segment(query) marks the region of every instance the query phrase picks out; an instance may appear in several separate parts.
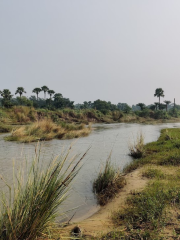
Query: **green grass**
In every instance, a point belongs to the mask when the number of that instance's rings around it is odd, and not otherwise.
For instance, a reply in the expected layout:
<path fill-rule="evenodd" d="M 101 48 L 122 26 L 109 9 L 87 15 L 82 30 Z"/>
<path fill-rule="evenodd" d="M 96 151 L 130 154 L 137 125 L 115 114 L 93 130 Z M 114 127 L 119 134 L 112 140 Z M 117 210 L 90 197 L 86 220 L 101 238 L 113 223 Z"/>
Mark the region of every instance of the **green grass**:
<path fill-rule="evenodd" d="M 155 168 L 150 167 L 152 168 L 149 168 L 143 171 L 142 176 L 150 179 L 156 178 L 157 179 L 163 179 L 165 178 L 165 174 L 160 170 Z"/>
<path fill-rule="evenodd" d="M 97 196 L 98 202 L 100 205 L 104 205 L 117 194 L 122 187 L 126 184 L 125 181 L 125 180 L 120 171 L 120 169 L 118 169 L 114 166 L 112 164 L 109 155 L 109 157 L 106 161 L 105 167 L 100 171 L 96 179 L 94 180 L 93 185 L 93 190 L 94 192 Z"/>
<path fill-rule="evenodd" d="M 53 224 L 58 213 L 58 208 L 66 200 L 71 183 L 78 173 L 80 169 L 80 163 L 86 154 L 86 153 L 77 161 L 75 158 L 69 159 L 70 150 L 66 153 L 50 161 L 49 165 L 47 167 L 43 168 L 39 160 L 39 150 L 37 150 L 36 155 L 29 170 L 27 170 L 27 175 L 23 180 L 23 172 L 21 172 L 14 177 L 14 186 L 7 185 L 6 183 L 9 194 L 2 194 L 1 201 L 2 205 L 0 213 L 0 239 L 7 240 L 20 240 L 24 239 L 33 240 L 39 238 L 37 237 L 45 236 L 48 231 L 47 229 Z"/>
<path fill-rule="evenodd" d="M 113 218 L 115 225 L 126 225 L 127 232 L 132 238 L 132 233 L 137 233 L 138 230 L 141 234 L 145 231 L 151 230 L 151 235 L 159 235 L 158 231 L 164 227 L 168 221 L 166 214 L 166 209 L 172 205 L 179 205 L 180 201 L 180 184 L 177 185 L 175 181 L 171 181 L 170 183 L 165 183 L 158 181 L 154 181 L 156 182 L 150 183 L 146 189 L 141 192 L 137 193 L 131 197 L 127 199 L 126 206 L 124 209 L 114 213 Z M 154 239 L 150 237 L 146 239 Z M 161 238 L 156 238 L 159 239 Z"/>
<path fill-rule="evenodd" d="M 157 142 L 150 143 L 144 146 L 144 157 L 132 161 L 124 170 L 125 173 L 129 173 L 138 168 L 142 167 L 142 177 L 148 178 L 149 182 L 143 191 L 135 193 L 127 199 L 125 207 L 113 213 L 112 217 L 115 225 L 124 230 L 120 231 L 117 231 L 114 237 L 110 238 L 106 234 L 103 239 L 127 239 L 165 239 L 167 232 L 163 230 L 166 229 L 177 238 L 178 236 L 175 230 L 168 228 L 169 221 L 174 226 L 179 224 L 178 220 L 171 220 L 176 218 L 177 213 L 180 208 L 180 172 L 179 168 L 180 162 L 180 152 L 179 148 L 180 144 L 180 129 L 176 129 L 165 129 L 161 131 L 161 134 Z M 169 213 L 169 209 L 174 209 L 174 215 Z"/>
<path fill-rule="evenodd" d="M 144 153 L 142 158 L 135 160 L 128 165 L 124 168 L 124 172 L 127 173 L 132 171 L 146 164 L 168 165 L 179 166 L 180 164 L 180 129 L 174 128 L 172 129 L 163 129 L 159 138 L 157 142 L 155 142 L 149 143 L 144 146 Z"/>

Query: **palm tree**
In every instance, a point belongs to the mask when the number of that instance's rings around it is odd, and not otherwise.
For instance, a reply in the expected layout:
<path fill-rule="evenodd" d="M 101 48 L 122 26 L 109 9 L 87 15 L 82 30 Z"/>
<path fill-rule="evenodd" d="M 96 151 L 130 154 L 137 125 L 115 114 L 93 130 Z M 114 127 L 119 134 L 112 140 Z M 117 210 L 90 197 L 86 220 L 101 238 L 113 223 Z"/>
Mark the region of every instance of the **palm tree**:
<path fill-rule="evenodd" d="M 154 102 L 155 106 L 156 111 L 157 109 L 158 104 L 159 106 L 159 102 Z"/>
<path fill-rule="evenodd" d="M 47 91 L 50 96 L 50 100 L 52 96 L 52 95 L 56 93 L 55 92 L 54 90 L 49 90 Z"/>
<path fill-rule="evenodd" d="M 164 102 L 166 105 L 166 113 L 167 111 L 168 106 L 171 102 L 172 101 L 165 100 Z"/>
<path fill-rule="evenodd" d="M 15 93 L 15 94 L 19 94 L 20 95 L 20 99 L 22 95 L 24 93 L 26 93 L 26 92 L 23 87 L 18 87 Z"/>
<path fill-rule="evenodd" d="M 11 107 L 12 106 L 11 99 L 13 95 L 11 95 L 11 91 L 10 93 L 9 89 L 5 89 L 2 91 L 0 91 L 0 95 L 3 97 L 2 102 L 3 106 L 6 107 Z"/>
<path fill-rule="evenodd" d="M 50 89 L 46 86 L 42 86 L 44 87 L 41 87 L 41 89 L 44 93 L 44 98 L 46 101 L 46 92 Z"/>
<path fill-rule="evenodd" d="M 5 89 L 2 91 L 0 91 L 0 94 L 4 99 L 9 100 L 11 99 L 13 95 L 11 95 L 11 91 L 10 93 L 9 89 Z"/>
<path fill-rule="evenodd" d="M 157 97 L 155 96 L 159 97 L 159 107 L 160 105 L 160 97 L 164 97 L 164 90 L 161 88 L 157 88 L 155 91 L 155 92 L 154 96 Z"/>
<path fill-rule="evenodd" d="M 32 92 L 36 94 L 37 96 L 37 101 L 38 99 L 38 94 L 42 91 L 41 88 L 34 88 Z"/>

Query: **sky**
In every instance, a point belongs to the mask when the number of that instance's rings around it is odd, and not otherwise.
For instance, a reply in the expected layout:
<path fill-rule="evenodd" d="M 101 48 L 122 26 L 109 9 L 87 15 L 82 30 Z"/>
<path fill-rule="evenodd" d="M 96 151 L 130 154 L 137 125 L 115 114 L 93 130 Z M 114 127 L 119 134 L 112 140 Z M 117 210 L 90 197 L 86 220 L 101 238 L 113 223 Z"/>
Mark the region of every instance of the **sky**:
<path fill-rule="evenodd" d="M 165 96 L 163 100 L 173 101 L 176 97 L 176 103 L 180 103 L 180 0 L 127 0 L 37 0 L 0 0 L 0 90 L 9 89 L 13 95 L 18 87 L 24 87 L 27 92 L 26 96 L 31 96 L 34 88 L 46 85 L 57 93 L 61 93 L 64 97 L 69 98 L 76 103 L 81 103 L 85 101 L 93 101 L 99 99 L 109 101 L 115 104 L 120 103 L 136 104 L 140 102 L 147 104 L 159 101 L 154 95 L 156 88 L 163 88 Z M 39 97 L 44 97 L 42 92 Z"/>

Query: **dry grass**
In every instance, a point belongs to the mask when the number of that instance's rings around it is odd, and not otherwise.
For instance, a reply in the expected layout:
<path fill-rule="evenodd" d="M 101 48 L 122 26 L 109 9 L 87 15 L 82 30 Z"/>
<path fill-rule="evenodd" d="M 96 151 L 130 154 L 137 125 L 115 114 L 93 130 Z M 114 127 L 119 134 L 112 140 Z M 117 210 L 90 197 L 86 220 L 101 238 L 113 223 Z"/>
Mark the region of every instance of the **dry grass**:
<path fill-rule="evenodd" d="M 55 123 L 50 119 L 45 119 L 27 126 L 23 126 L 12 132 L 11 136 L 6 137 L 6 140 L 12 141 L 29 142 L 41 141 L 45 140 L 58 139 L 68 139 L 82 137 L 87 136 L 91 131 L 91 126 L 87 127 L 86 128 L 83 124 L 82 126 L 77 126 L 77 131 L 75 126 L 75 124 L 73 128 L 72 126 L 68 129 L 67 125 L 66 123 L 66 127 L 64 127 Z"/>

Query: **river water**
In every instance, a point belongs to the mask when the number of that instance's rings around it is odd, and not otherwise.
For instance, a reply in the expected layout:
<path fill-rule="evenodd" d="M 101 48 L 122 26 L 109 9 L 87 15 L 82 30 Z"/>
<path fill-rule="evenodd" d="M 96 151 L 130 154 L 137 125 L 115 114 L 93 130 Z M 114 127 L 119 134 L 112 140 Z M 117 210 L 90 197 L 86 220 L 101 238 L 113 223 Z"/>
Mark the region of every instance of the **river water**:
<path fill-rule="evenodd" d="M 83 167 L 74 181 L 70 195 L 59 212 L 63 212 L 72 209 L 76 208 L 68 213 L 67 215 L 66 221 L 75 213 L 72 221 L 80 221 L 90 216 L 100 208 L 97 204 L 96 199 L 92 191 L 92 183 L 93 181 L 104 164 L 111 151 L 112 151 L 111 159 L 113 163 L 122 169 L 126 165 L 132 161 L 132 159 L 128 154 L 128 144 L 136 139 L 137 133 L 142 132 L 145 138 L 145 143 L 156 141 L 160 134 L 160 129 L 167 128 L 180 127 L 180 123 L 172 123 L 152 125 L 118 123 L 120 124 L 94 124 L 92 133 L 87 137 L 81 138 L 77 140 L 54 140 L 46 142 L 43 142 L 41 148 L 43 160 L 43 164 L 47 165 L 52 157 L 61 154 L 64 149 L 68 148 L 71 144 L 73 145 L 72 150 L 73 154 L 83 154 L 90 146 L 90 149 L 84 160 Z M 24 144 L 13 142 L 8 142 L 4 141 L 4 137 L 8 134 L 0 134 L 0 174 L 10 183 L 12 183 L 12 176 L 13 162 L 16 167 L 17 165 L 26 159 L 30 163 L 35 152 L 35 143 Z M 2 179 L 0 182 L 0 188 L 2 189 L 5 187 Z"/>

